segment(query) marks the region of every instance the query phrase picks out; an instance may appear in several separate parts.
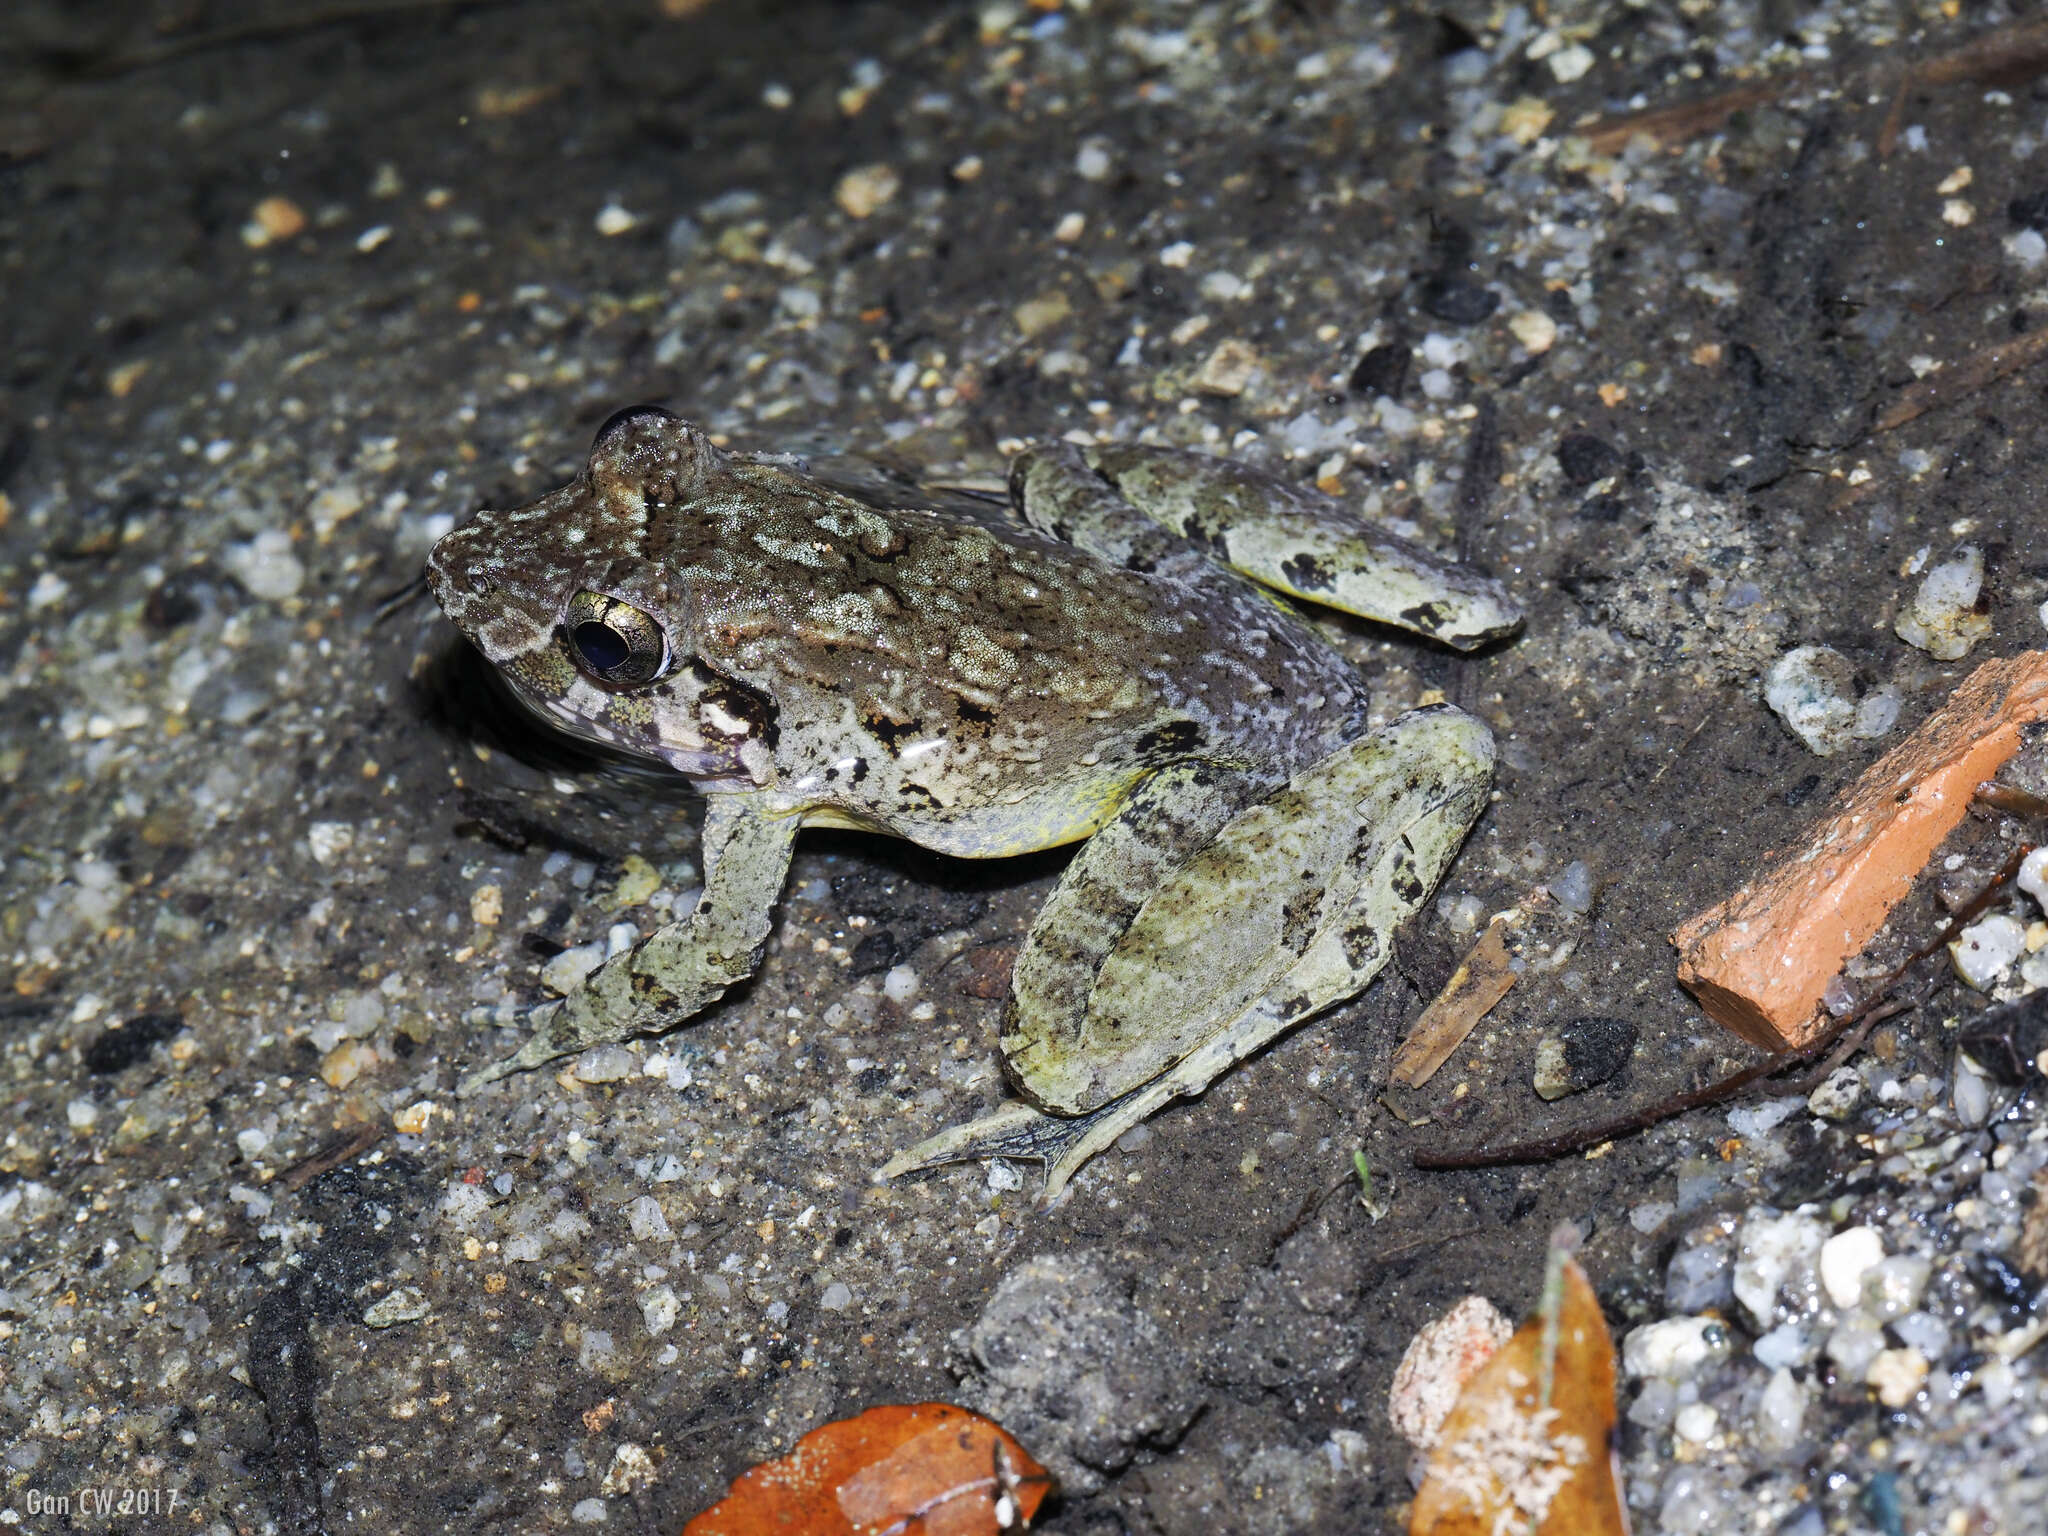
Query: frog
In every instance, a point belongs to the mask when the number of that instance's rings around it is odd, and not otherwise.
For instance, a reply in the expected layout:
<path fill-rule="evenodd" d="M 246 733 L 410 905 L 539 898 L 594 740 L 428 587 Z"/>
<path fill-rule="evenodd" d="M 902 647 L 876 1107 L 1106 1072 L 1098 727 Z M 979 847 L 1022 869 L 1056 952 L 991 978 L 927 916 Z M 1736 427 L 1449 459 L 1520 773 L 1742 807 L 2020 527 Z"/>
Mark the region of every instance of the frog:
<path fill-rule="evenodd" d="M 1524 615 L 1506 586 L 1268 470 L 1198 450 L 1135 442 L 1036 441 L 1013 456 L 1004 513 L 877 506 L 821 483 L 798 458 L 735 451 L 664 407 L 639 405 L 606 420 L 574 481 L 522 507 L 483 511 L 433 545 L 425 578 L 447 616 L 533 714 L 579 738 L 686 777 L 703 793 L 702 890 L 693 908 L 601 963 L 565 997 L 536 1007 L 523 1045 L 460 1081 L 461 1097 L 562 1056 L 680 1027 L 758 969 L 803 826 L 881 832 L 955 858 L 993 859 L 1079 844 L 1016 951 L 996 1040 L 1009 1095 L 991 1111 L 908 1147 L 879 1171 L 886 1178 L 961 1159 L 1036 1159 L 1052 1201 L 1088 1160 L 1173 1100 L 1194 1096 L 1274 1038 L 1360 994 L 1387 961 L 1396 929 L 1426 902 L 1490 796 L 1495 744 L 1484 722 L 1445 702 L 1372 724 L 1364 677 L 1307 618 L 1316 603 L 1468 652 L 1512 636 Z"/>

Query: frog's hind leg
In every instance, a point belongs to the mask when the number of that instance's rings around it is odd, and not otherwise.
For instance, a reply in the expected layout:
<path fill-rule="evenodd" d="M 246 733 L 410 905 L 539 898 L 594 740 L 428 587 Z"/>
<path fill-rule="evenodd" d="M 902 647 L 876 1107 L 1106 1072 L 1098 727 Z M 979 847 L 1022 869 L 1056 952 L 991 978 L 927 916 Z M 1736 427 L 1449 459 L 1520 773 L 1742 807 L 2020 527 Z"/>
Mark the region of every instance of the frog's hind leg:
<path fill-rule="evenodd" d="M 1485 803 L 1493 759 L 1492 740 L 1481 723 L 1453 708 L 1418 711 L 1336 751 L 1235 816 L 1202 851 L 1151 892 L 1100 964 L 1077 1035 L 1043 1056 L 1068 1071 L 1087 1071 L 1090 1089 L 1068 1113 L 1050 1114 L 1023 1104 L 1007 1104 L 986 1118 L 938 1135 L 890 1162 L 888 1175 L 965 1158 L 1004 1156 L 1042 1159 L 1046 1166 L 1046 1196 L 1051 1199 L 1089 1158 L 1174 1098 L 1198 1094 L 1233 1064 L 1305 1019 L 1360 992 L 1386 963 L 1394 930 L 1425 902 Z M 1033 1092 L 1032 1029 L 1015 1025 L 1003 1042 L 1023 1088 Z"/>
<path fill-rule="evenodd" d="M 1111 564 L 1150 573 L 1173 575 L 1196 571 L 1208 563 L 1208 557 L 1191 541 L 1138 513 L 1111 484 L 1091 468 L 1078 446 L 1062 441 L 1043 441 L 1027 445 L 1010 461 L 1009 490 L 1013 510 L 1022 520 L 1049 536 L 1082 549 Z"/>
<path fill-rule="evenodd" d="M 1463 651 L 1512 633 L 1522 622 L 1522 610 L 1500 582 L 1366 521 L 1333 498 L 1230 459 L 1149 445 L 1115 443 L 1086 450 L 1085 463 L 1145 516 L 1259 582 L 1299 598 L 1422 633 Z"/>

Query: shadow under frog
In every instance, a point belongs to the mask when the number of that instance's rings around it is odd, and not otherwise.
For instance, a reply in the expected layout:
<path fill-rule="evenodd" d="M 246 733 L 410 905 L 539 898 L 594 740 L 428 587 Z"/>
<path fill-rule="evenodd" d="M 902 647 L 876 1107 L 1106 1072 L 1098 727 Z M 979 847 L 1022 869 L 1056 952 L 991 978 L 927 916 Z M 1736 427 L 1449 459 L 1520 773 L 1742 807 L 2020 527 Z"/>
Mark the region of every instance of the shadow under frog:
<path fill-rule="evenodd" d="M 1467 650 L 1515 631 L 1522 613 L 1499 583 L 1360 521 L 1332 500 L 1222 458 L 1141 445 L 1034 444 L 1011 464 L 1013 524 L 866 505 L 818 483 L 789 461 L 728 453 L 669 412 L 641 406 L 607 421 L 578 480 L 522 508 L 483 512 L 433 548 L 427 578 L 442 607 L 526 705 L 569 732 L 682 773 L 705 793 L 704 890 L 696 909 L 598 967 L 573 994 L 536 1012 L 538 1029 L 514 1055 L 465 1079 L 462 1095 L 572 1051 L 677 1027 L 755 969 L 802 825 L 878 830 L 952 856 L 993 859 L 1087 840 L 1041 911 L 1016 959 L 999 1044 L 1016 1100 L 898 1155 L 886 1174 L 976 1156 L 1041 1159 L 1049 1198 L 1096 1152 L 1177 1096 L 1192 1095 L 1281 1032 L 1364 989 L 1387 959 L 1394 930 L 1427 899 L 1488 796 L 1494 747 L 1483 724 L 1450 706 L 1422 709 L 1371 730 L 1363 681 L 1274 592 L 1392 623 Z"/>

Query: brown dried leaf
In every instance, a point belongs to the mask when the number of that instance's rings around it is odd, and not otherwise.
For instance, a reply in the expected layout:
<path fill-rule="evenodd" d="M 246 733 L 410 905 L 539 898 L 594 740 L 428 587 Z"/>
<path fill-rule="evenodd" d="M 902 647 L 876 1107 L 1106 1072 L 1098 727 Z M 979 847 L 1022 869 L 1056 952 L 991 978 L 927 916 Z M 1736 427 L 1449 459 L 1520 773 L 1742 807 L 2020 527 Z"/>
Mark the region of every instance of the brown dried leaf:
<path fill-rule="evenodd" d="M 1558 1282 L 1546 1286 L 1545 1306 L 1469 1382 L 1441 1431 L 1410 1515 L 1409 1536 L 1630 1536 L 1610 1443 L 1616 1417 L 1614 1349 L 1593 1290 L 1577 1263 L 1553 1249 Z"/>
<path fill-rule="evenodd" d="M 991 1536 L 1025 1528 L 1052 1487 L 1052 1477 L 999 1425 L 967 1410 L 943 1403 L 881 1406 L 810 1432 L 786 1455 L 757 1466 L 734 1481 L 726 1498 L 687 1523 L 682 1536 Z"/>
<path fill-rule="evenodd" d="M 1397 1086 L 1418 1087 L 1426 1083 L 1516 982 L 1516 973 L 1511 969 L 1505 934 L 1516 916 L 1510 912 L 1493 918 L 1441 991 L 1426 1008 L 1395 1053 L 1390 1078 Z"/>

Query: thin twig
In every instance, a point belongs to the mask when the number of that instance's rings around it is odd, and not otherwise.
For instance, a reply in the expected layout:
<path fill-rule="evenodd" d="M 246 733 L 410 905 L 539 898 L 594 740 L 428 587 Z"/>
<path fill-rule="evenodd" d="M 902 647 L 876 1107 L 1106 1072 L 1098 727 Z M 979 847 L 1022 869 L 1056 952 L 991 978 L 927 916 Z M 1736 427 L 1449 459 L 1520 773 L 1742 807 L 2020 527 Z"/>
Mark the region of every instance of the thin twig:
<path fill-rule="evenodd" d="M 1876 416 L 1866 436 L 1873 436 L 1895 429 L 1933 410 L 1943 408 L 2041 360 L 2048 352 L 2048 327 L 1980 350 L 1902 389 Z"/>
<path fill-rule="evenodd" d="M 1928 992 L 1915 999 L 1892 999 L 1889 994 L 1917 963 L 1941 951 L 1994 900 L 2015 875 L 2033 845 L 2023 845 L 1990 881 L 1959 909 L 1935 940 L 1913 952 L 1888 975 L 1868 1003 L 1828 1028 L 1824 1033 L 1798 1050 L 1768 1059 L 1695 1090 L 1601 1123 L 1533 1141 L 1456 1153 L 1421 1153 L 1410 1160 L 1420 1170 L 1455 1170 L 1547 1161 L 1644 1131 L 1688 1111 L 1724 1102 L 1788 1069 L 1820 1058 L 1855 1029 L 1855 1039 L 1838 1056 L 1828 1056 L 1822 1070 L 1793 1084 L 1776 1085 L 1788 1091 L 1809 1092 L 1853 1050 L 1877 1022 L 1925 1002 Z"/>
<path fill-rule="evenodd" d="M 1888 159 L 1901 132 L 1906 101 L 1912 88 L 1972 81 L 1988 84 L 2019 84 L 2048 70 L 2048 22 L 2030 21 L 1992 30 L 1920 63 L 1881 53 L 1864 70 L 1828 71 L 1797 69 L 1771 78 L 1742 84 L 1702 98 L 1644 110 L 1595 118 L 1574 130 L 1599 155 L 1615 155 L 1639 135 L 1670 148 L 1723 128 L 1736 113 L 1782 99 L 1806 87 L 1839 82 L 1846 97 L 1880 93 L 1891 100 L 1877 137 L 1878 157 Z"/>
<path fill-rule="evenodd" d="M 362 21 L 391 17 L 405 18 L 439 11 L 470 8 L 482 9 L 524 3 L 524 0 L 358 0 L 288 17 L 260 20 L 171 38 L 130 52 L 86 63 L 79 72 L 84 79 L 104 79 L 134 73 L 198 54 L 250 43 L 284 40 L 315 31 Z"/>
<path fill-rule="evenodd" d="M 352 1161 L 376 1145 L 385 1135 L 387 1127 L 381 1123 L 370 1123 L 362 1126 L 348 1136 L 316 1152 L 295 1164 L 280 1176 L 280 1182 L 290 1189 L 299 1189 L 316 1177 Z"/>

